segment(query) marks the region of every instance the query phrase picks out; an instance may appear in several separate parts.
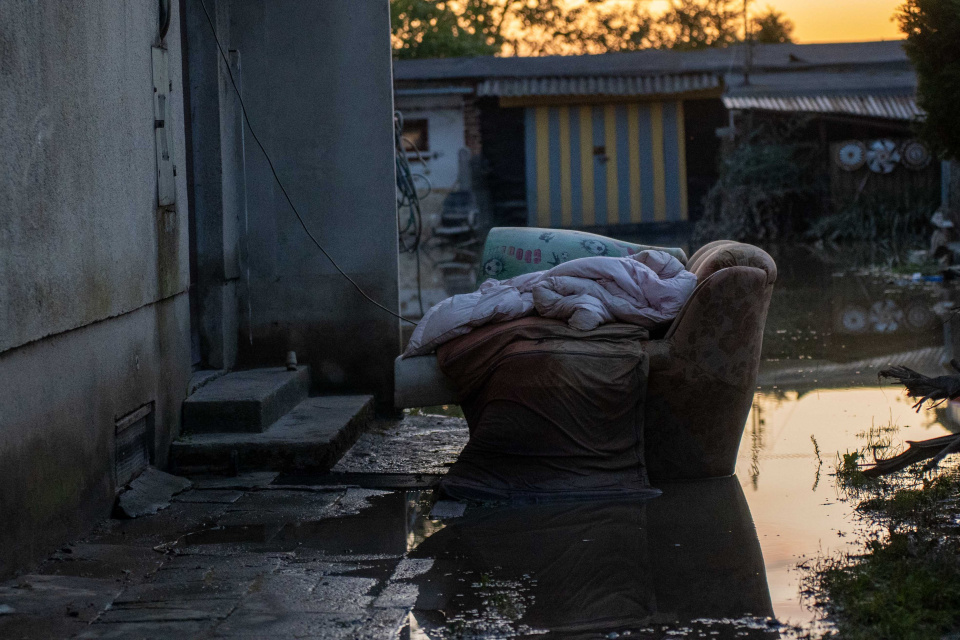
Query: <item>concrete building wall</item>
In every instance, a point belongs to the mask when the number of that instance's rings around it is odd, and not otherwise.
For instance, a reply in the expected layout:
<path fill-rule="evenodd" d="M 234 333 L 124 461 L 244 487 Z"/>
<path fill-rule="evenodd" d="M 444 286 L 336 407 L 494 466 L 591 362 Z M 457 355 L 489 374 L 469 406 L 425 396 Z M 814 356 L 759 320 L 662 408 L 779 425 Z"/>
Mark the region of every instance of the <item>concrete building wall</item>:
<path fill-rule="evenodd" d="M 398 305 L 396 204 L 392 112 L 392 78 L 388 0 L 356 0 L 349 2 L 317 2 L 313 0 L 276 0 L 260 2 L 237 0 L 230 5 L 229 49 L 240 52 L 242 93 L 252 123 L 309 230 L 343 268 L 373 299 L 395 312 Z M 243 364 L 281 363 L 287 350 L 296 350 L 301 361 L 311 364 L 316 387 L 322 391 L 375 392 L 383 404 L 392 401 L 392 361 L 399 351 L 399 321 L 363 298 L 309 239 L 279 189 L 263 155 L 246 130 L 245 149 L 246 201 L 242 253 L 247 255 L 240 281 L 240 357 Z"/>
<path fill-rule="evenodd" d="M 230 45 L 230 0 L 204 0 L 204 4 L 184 1 L 188 55 L 190 130 L 192 149 L 191 179 L 193 218 L 192 233 L 196 253 L 195 296 L 199 356 L 202 366 L 215 369 L 230 369 L 236 364 L 238 340 L 239 304 L 237 298 L 237 285 L 240 274 L 240 227 L 244 213 L 244 195 L 241 115 L 237 98 L 224 65 L 207 14 L 217 27 L 218 33 L 226 52 Z M 242 78 L 239 54 L 231 52 L 232 69 L 238 79 Z"/>
<path fill-rule="evenodd" d="M 185 208 L 174 222 L 175 230 L 158 215 L 151 50 L 157 35 L 158 3 L 150 0 L 80 0 L 68 2 L 0 2 L 0 174 L 4 187 L 0 192 L 0 240 L 7 249 L 0 254 L 0 352 L 40 338 L 128 312 L 187 288 L 187 230 Z M 165 40 L 171 44 L 170 71 L 174 87 L 180 85 L 179 30 L 174 22 Z M 157 259 L 158 235 L 174 233 L 170 251 L 162 263 Z M 173 157 L 184 158 L 182 118 L 175 122 Z M 171 113 L 182 113 L 182 90 L 172 92 Z M 184 174 L 177 175 L 178 202 L 186 204 Z"/>
<path fill-rule="evenodd" d="M 189 376 L 188 249 L 179 18 L 175 7 L 166 40 L 170 86 L 170 154 L 178 170 L 175 181 L 176 206 L 159 208 L 154 101 L 152 47 L 158 44 L 159 3 L 154 0 L 36 0 L 0 3 L 0 231 L 0 514 L 0 575 L 8 574 L 109 514 L 114 497 L 113 448 L 115 420 L 145 404 L 154 403 L 156 463 L 163 464 L 167 444 L 174 435 Z"/>
<path fill-rule="evenodd" d="M 181 405 L 189 380 L 189 308 L 187 295 L 179 295 L 103 322 L 98 322 L 0 354 L 0 514 L 0 576 L 6 576 L 34 562 L 61 544 L 78 536 L 111 513 L 115 493 L 113 464 L 115 420 L 153 402 L 155 465 L 165 467 L 167 449 L 177 433 Z"/>

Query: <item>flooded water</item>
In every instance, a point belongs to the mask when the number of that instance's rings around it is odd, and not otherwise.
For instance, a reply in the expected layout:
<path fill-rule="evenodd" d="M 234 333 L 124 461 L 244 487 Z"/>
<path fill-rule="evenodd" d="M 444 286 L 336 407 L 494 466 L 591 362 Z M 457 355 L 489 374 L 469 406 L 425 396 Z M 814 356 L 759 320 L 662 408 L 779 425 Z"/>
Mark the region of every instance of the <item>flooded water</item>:
<path fill-rule="evenodd" d="M 744 433 L 735 477 L 662 486 L 663 496 L 648 501 L 474 506 L 438 503 L 432 491 L 418 488 L 371 498 L 373 506 L 343 521 L 296 527 L 271 539 L 278 545 L 318 545 L 323 553 L 338 557 L 347 552 L 374 560 L 381 554 L 416 563 L 418 570 L 406 578 L 404 589 L 414 589 L 415 601 L 405 633 L 406 638 L 603 637 L 780 638 L 823 629 L 817 608 L 802 594 L 805 562 L 859 548 L 865 531 L 833 477 L 840 455 L 874 442 L 881 456 L 892 454 L 905 440 L 935 437 L 960 428 L 956 406 L 916 413 L 898 387 L 879 383 L 876 372 L 888 363 L 904 364 L 927 374 L 939 374 L 946 356 L 943 312 L 953 293 L 944 284 L 869 266 L 884 257 L 853 251 L 830 255 L 796 250 L 774 253 L 780 271 L 767 326 L 758 391 Z M 423 461 L 416 473 L 442 473 L 464 442 L 462 423 L 423 415 L 409 418 L 404 432 L 369 433 L 337 467 L 346 482 L 351 473 L 401 473 L 415 459 Z"/>
<path fill-rule="evenodd" d="M 920 281 L 862 266 L 871 256 L 847 256 L 846 260 L 796 253 L 776 256 L 780 272 L 768 322 L 758 391 L 741 443 L 737 472 L 754 520 L 762 552 L 773 609 L 779 620 L 806 624 L 817 615 L 800 595 L 801 572 L 796 566 L 805 559 L 859 549 L 863 532 L 850 504 L 838 489 L 834 475 L 839 455 L 874 442 L 891 445 L 879 455 L 890 456 L 903 442 L 940 436 L 956 430 L 955 406 L 916 413 L 900 387 L 878 381 L 877 372 L 888 363 L 903 364 L 931 376 L 943 373 L 945 334 L 940 313 L 952 292 L 941 283 Z"/>
<path fill-rule="evenodd" d="M 875 249 L 828 252 L 771 250 L 780 270 L 767 326 L 758 392 L 741 443 L 736 478 L 664 488 L 664 496 L 645 504 L 519 507 L 474 511 L 427 540 L 413 553 L 437 559 L 411 623 L 411 639 L 420 631 L 431 637 L 452 624 L 462 636 L 524 635 L 547 630 L 559 635 L 638 634 L 657 621 L 672 635 L 699 637 L 737 636 L 778 637 L 791 632 L 765 626 L 764 618 L 815 629 L 820 612 L 802 594 L 803 564 L 817 557 L 858 550 L 864 533 L 851 505 L 839 490 L 834 475 L 839 456 L 871 442 L 890 445 L 880 455 L 891 455 L 906 440 L 936 437 L 958 429 L 956 406 L 916 413 L 898 387 L 880 383 L 876 372 L 888 363 L 904 364 L 927 374 L 941 374 L 946 351 L 943 317 L 953 294 L 947 285 L 911 274 L 909 268 L 880 268 L 890 257 Z M 724 620 L 726 624 L 690 623 L 697 620 Z"/>

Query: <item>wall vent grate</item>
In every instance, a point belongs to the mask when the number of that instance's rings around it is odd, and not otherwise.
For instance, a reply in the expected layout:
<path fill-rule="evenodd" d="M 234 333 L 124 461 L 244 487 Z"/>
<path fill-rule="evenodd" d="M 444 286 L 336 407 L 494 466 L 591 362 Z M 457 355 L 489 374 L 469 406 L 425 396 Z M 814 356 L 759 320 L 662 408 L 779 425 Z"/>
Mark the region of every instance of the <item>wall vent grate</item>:
<path fill-rule="evenodd" d="M 116 490 L 120 490 L 136 477 L 150 464 L 154 414 L 154 406 L 151 402 L 124 416 L 116 421 L 115 438 L 115 449 L 114 453 Z"/>

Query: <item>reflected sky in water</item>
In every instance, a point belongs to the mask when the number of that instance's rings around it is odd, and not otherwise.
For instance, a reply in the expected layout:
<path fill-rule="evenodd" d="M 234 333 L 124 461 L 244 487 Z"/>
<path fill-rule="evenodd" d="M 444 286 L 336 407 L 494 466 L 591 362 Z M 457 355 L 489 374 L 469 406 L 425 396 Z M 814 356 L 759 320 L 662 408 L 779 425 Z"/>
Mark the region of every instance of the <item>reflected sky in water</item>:
<path fill-rule="evenodd" d="M 776 395 L 768 393 L 758 394 L 745 431 L 738 461 L 737 473 L 752 513 L 764 558 L 773 607 L 779 619 L 799 622 L 810 618 L 812 613 L 803 608 L 799 596 L 797 564 L 802 558 L 852 549 L 858 544 L 856 519 L 852 516 L 852 504 L 843 501 L 833 476 L 839 455 L 866 443 L 871 426 L 899 425 L 901 430 L 890 435 L 894 441 L 934 437 L 948 433 L 932 412 L 914 413 L 908 401 L 894 388 L 815 389 L 800 396 L 795 390 Z M 816 439 L 823 465 L 818 461 L 811 436 Z"/>
<path fill-rule="evenodd" d="M 819 259 L 798 253 L 776 256 L 781 275 L 777 283 L 767 327 L 758 393 L 746 426 L 739 453 L 737 472 L 753 516 L 762 548 L 773 607 L 780 620 L 805 621 L 813 614 L 800 603 L 797 564 L 804 558 L 858 548 L 858 524 L 849 502 L 844 502 L 833 476 L 839 455 L 866 445 L 871 428 L 883 430 L 896 447 L 905 440 L 937 437 L 952 431 L 949 410 L 914 412 L 899 386 L 878 383 L 877 372 L 886 363 L 895 361 L 933 376 L 940 374 L 944 348 L 942 322 L 936 313 L 952 293 L 941 284 L 916 282 L 862 267 L 857 259 Z M 818 461 L 812 437 L 820 448 Z"/>

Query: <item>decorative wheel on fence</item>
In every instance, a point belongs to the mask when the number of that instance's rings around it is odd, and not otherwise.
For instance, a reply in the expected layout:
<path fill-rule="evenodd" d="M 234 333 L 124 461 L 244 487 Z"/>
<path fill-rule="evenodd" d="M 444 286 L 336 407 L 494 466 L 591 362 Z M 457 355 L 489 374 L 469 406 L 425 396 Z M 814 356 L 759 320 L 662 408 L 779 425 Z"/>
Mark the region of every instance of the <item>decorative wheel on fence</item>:
<path fill-rule="evenodd" d="M 866 162 L 871 171 L 882 174 L 888 174 L 892 172 L 900 161 L 900 154 L 895 143 L 889 139 L 880 139 L 872 142 L 869 146 L 866 152 Z"/>
<path fill-rule="evenodd" d="M 937 318 L 929 304 L 922 300 L 913 300 L 906 306 L 905 315 L 906 326 L 915 331 L 923 331 L 929 329 L 936 323 Z"/>
<path fill-rule="evenodd" d="M 868 322 L 868 314 L 866 310 L 859 306 L 850 304 L 843 307 L 835 317 L 835 325 L 838 332 L 849 334 L 860 334 L 867 330 Z"/>
<path fill-rule="evenodd" d="M 893 300 L 887 299 L 886 300 L 878 301 L 873 304 L 870 309 L 869 322 L 875 333 L 891 333 L 897 331 L 903 323 L 904 319 L 904 313 Z"/>
<path fill-rule="evenodd" d="M 866 147 L 862 142 L 855 140 L 850 140 L 841 144 L 837 151 L 835 160 L 839 167 L 846 171 L 855 171 L 861 168 L 864 164 L 866 160 Z"/>
<path fill-rule="evenodd" d="M 928 147 L 923 143 L 917 140 L 909 140 L 903 144 L 900 151 L 901 161 L 904 166 L 912 170 L 918 171 L 928 166 L 932 160 L 932 155 Z"/>

